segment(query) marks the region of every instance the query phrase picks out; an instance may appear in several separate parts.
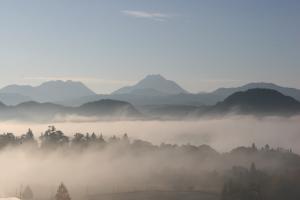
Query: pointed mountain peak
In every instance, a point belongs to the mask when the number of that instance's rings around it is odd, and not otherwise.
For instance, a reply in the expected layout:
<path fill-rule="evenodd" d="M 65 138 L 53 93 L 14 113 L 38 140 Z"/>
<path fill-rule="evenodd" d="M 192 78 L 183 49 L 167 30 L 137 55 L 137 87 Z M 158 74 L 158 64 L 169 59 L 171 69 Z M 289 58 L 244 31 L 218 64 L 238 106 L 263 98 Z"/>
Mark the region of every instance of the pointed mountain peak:
<path fill-rule="evenodd" d="M 170 80 L 168 80 L 161 75 L 159 74 L 151 74 L 153 75 L 148 75 L 143 79 L 136 84 L 132 86 L 130 86 L 124 87 L 114 92 L 113 94 L 136 94 L 137 90 L 138 91 L 139 95 L 143 89 L 146 92 L 151 90 L 152 92 L 157 90 L 157 94 L 161 93 L 162 94 L 168 95 L 172 94 L 189 93 L 181 87 L 175 82 Z"/>
<path fill-rule="evenodd" d="M 137 83 L 138 84 L 152 84 L 157 81 L 160 82 L 169 82 L 167 81 L 174 82 L 169 80 L 168 80 L 161 75 L 159 74 L 150 74 L 152 75 L 148 75 Z M 153 87 L 152 89 L 154 89 Z"/>
<path fill-rule="evenodd" d="M 147 75 L 144 79 L 144 80 L 147 79 L 163 80 L 166 80 L 162 75 L 158 74 L 149 74 L 151 75 Z"/>

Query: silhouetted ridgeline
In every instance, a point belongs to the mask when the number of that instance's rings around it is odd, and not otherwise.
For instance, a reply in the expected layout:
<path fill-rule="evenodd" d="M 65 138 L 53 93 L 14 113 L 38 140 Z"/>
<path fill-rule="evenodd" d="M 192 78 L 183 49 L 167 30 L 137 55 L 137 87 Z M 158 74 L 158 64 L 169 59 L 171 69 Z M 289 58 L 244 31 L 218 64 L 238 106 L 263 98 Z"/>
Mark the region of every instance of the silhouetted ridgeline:
<path fill-rule="evenodd" d="M 14 106 L 7 106 L 2 103 L 0 105 L 0 120 L 10 120 L 33 121 L 43 122 L 54 121 L 62 121 L 66 120 L 69 116 L 78 116 L 90 118 L 90 120 L 110 120 L 133 119 L 142 118 L 141 113 L 129 103 L 121 101 L 107 99 L 103 99 L 95 102 L 90 102 L 82 105 L 78 107 L 68 107 L 52 103 L 40 103 L 31 101 L 27 102 Z"/>
<path fill-rule="evenodd" d="M 16 105 L 28 101 L 34 101 L 43 103 L 48 102 L 69 106 L 79 106 L 88 102 L 98 101 L 102 99 L 111 99 L 128 102 L 135 106 L 139 106 L 156 105 L 160 106 L 165 105 L 177 105 L 200 106 L 207 105 L 211 106 L 226 99 L 226 98 L 235 93 L 257 88 L 262 89 L 268 89 L 275 90 L 286 96 L 290 96 L 300 102 L 300 90 L 295 88 L 290 88 L 281 86 L 271 83 L 258 82 L 256 83 L 251 83 L 235 88 L 220 88 L 212 92 L 190 93 L 175 82 L 167 79 L 160 75 L 149 75 L 132 86 L 128 86 L 121 88 L 110 94 L 97 94 L 84 85 L 83 83 L 74 81 L 49 81 L 35 87 L 26 85 L 9 85 L 1 89 L 0 90 L 0 101 L 8 105 Z"/>
<path fill-rule="evenodd" d="M 62 104 L 67 105 L 73 105 L 77 106 L 90 101 L 96 101 L 103 98 L 110 99 L 114 99 L 129 102 L 135 106 L 156 105 L 187 105 L 191 106 L 214 105 L 218 102 L 222 101 L 234 93 L 242 91 L 246 91 L 250 89 L 254 89 L 258 88 L 263 89 L 268 89 L 275 90 L 287 96 L 292 97 L 298 101 L 300 101 L 300 90 L 295 88 L 290 88 L 281 86 L 271 83 L 258 82 L 256 83 L 250 83 L 239 87 L 233 88 L 220 88 L 212 92 L 191 93 L 179 86 L 176 82 L 168 80 L 160 75 L 149 75 L 134 85 L 130 86 L 124 87 L 116 91 L 111 94 L 102 94 L 87 96 L 62 102 Z"/>
<path fill-rule="evenodd" d="M 291 97 L 282 94 L 275 90 L 269 89 L 265 89 L 257 88 L 255 89 L 250 89 L 246 91 L 238 92 L 235 93 L 226 98 L 225 100 L 220 102 L 213 106 L 200 106 L 178 105 L 158 105 L 144 106 L 143 109 L 144 112 L 153 116 L 159 117 L 163 119 L 193 119 L 201 117 L 216 117 L 236 114 L 240 115 L 267 116 L 291 116 L 295 115 L 300 114 L 300 102 Z"/>
<path fill-rule="evenodd" d="M 40 85 L 35 87 L 27 85 L 9 85 L 5 87 L 0 89 L 0 96 L 1 100 L 6 102 L 10 105 L 19 104 L 16 102 L 22 103 L 24 99 L 41 102 L 54 102 L 68 100 L 70 99 L 84 97 L 82 96 L 97 95 L 82 83 L 77 81 L 62 81 L 58 80 L 56 81 L 51 81 L 45 82 Z"/>
<path fill-rule="evenodd" d="M 240 114 L 246 114 L 269 115 L 292 115 L 300 113 L 300 103 L 292 97 L 286 96 L 275 90 L 267 89 L 248 89 L 250 90 L 235 93 L 226 98 L 224 101 L 219 103 L 211 109 L 215 112 L 219 114 L 232 112 Z"/>
<path fill-rule="evenodd" d="M 201 117 L 218 117 L 230 114 L 261 116 L 292 116 L 300 113 L 300 103 L 292 97 L 286 96 L 274 90 L 268 89 L 250 89 L 243 92 L 237 92 L 227 97 L 224 101 L 220 102 L 213 106 L 171 105 L 173 104 L 161 105 L 152 105 L 137 107 L 137 108 L 128 102 L 109 99 L 104 99 L 97 101 L 86 103 L 78 107 L 69 107 L 51 103 L 26 102 L 15 106 L 7 106 L 1 102 L 0 106 L 0 120 L 10 120 L 33 121 L 43 122 L 76 120 L 81 122 L 82 116 L 84 121 L 111 120 L 150 120 L 154 119 L 163 120 L 194 119 L 198 119 Z"/>

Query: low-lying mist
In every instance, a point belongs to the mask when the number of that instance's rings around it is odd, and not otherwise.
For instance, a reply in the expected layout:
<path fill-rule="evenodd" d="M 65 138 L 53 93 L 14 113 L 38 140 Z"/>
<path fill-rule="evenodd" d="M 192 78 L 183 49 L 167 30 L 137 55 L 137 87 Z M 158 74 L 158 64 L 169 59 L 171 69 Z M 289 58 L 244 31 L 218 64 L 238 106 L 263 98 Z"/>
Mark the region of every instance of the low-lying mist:
<path fill-rule="evenodd" d="M 240 146 L 250 146 L 253 142 L 259 148 L 267 144 L 274 147 L 292 148 L 295 153 L 300 153 L 300 122 L 300 117 L 286 118 L 273 117 L 259 119 L 251 117 L 230 116 L 226 118 L 210 119 L 204 119 L 192 121 L 120 121 L 68 123 L 57 123 L 53 125 L 70 137 L 79 132 L 85 134 L 94 132 L 98 135 L 102 134 L 107 141 L 113 135 L 121 137 L 127 132 L 131 142 L 137 139 L 148 141 L 159 147 L 162 143 L 182 145 L 187 144 L 199 146 L 205 143 L 221 153 L 216 154 L 202 146 L 202 154 L 193 153 L 193 147 L 183 151 L 155 150 L 144 153 L 139 149 L 135 151 L 129 151 L 121 145 L 113 145 L 100 151 L 93 148 L 89 148 L 83 151 L 66 151 L 59 149 L 46 152 L 25 146 L 19 147 L 7 147 L 0 151 L 1 168 L 0 173 L 0 195 L 7 196 L 15 196 L 27 185 L 31 186 L 36 196 L 43 198 L 54 197 L 58 183 L 63 181 L 70 190 L 71 195 L 76 199 L 82 199 L 85 195 L 115 192 L 158 189 L 168 189 L 173 188 L 181 190 L 197 185 L 197 189 L 220 192 L 222 185 L 214 171 L 225 170 L 236 164 L 243 164 L 247 166 L 254 160 L 259 161 L 258 166 L 267 168 L 279 165 L 278 160 L 265 161 L 259 158 L 251 157 L 252 161 L 241 157 L 228 158 L 218 157 L 234 148 Z M 37 124 L 23 123 L 10 121 L 0 123 L 0 132 L 12 132 L 18 135 L 24 134 L 31 127 L 37 139 L 47 128 L 49 124 Z"/>
<path fill-rule="evenodd" d="M 269 117 L 259 118 L 248 116 L 230 116 L 226 117 L 211 119 L 202 119 L 182 121 L 103 121 L 99 121 L 87 118 L 76 118 L 75 122 L 61 122 L 48 124 L 38 123 L 29 123 L 9 121 L 4 122 L 0 122 L 0 132 L 12 132 L 18 135 L 25 133 L 28 128 L 31 128 L 37 137 L 50 125 L 54 125 L 59 129 L 63 131 L 66 135 L 71 136 L 78 132 L 102 134 L 108 137 L 114 135 L 119 136 L 126 133 L 132 138 L 136 138 L 149 141 L 155 144 L 168 143 L 184 144 L 189 143 L 194 145 L 207 144 L 211 146 L 217 150 L 222 152 L 231 150 L 234 147 L 255 143 L 259 146 L 267 144 L 274 146 L 278 146 L 286 148 L 292 148 L 295 152 L 300 153 L 300 116 L 296 116 L 288 118 L 284 117 Z"/>

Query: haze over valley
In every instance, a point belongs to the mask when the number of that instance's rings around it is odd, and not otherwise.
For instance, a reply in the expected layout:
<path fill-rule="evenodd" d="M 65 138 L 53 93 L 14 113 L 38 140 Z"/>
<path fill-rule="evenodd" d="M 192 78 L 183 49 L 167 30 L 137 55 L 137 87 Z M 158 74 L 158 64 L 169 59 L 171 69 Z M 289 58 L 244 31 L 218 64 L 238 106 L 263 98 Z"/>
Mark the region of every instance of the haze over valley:
<path fill-rule="evenodd" d="M 300 1 L 266 0 L 226 0 L 207 1 L 195 0 L 124 0 L 120 1 L 104 0 L 89 1 L 79 0 L 25 0 L 1 0 L 0 8 L 0 200 L 300 200 L 300 194 L 300 40 Z"/>

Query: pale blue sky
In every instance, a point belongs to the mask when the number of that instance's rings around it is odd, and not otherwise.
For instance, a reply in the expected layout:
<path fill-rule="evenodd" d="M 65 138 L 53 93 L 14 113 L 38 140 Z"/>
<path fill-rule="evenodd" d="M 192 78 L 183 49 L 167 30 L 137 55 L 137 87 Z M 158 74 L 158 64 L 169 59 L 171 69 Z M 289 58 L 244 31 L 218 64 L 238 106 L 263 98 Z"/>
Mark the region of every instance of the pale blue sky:
<path fill-rule="evenodd" d="M 295 0 L 192 0 L 49 0 L 0 0 L 0 87 L 13 83 L 23 83 L 35 85 L 47 80 L 58 79 L 72 79 L 81 81 L 100 93 L 106 93 L 125 85 L 134 83 L 148 74 L 161 74 L 167 78 L 174 80 L 191 92 L 207 91 L 224 86 L 234 86 L 254 81 L 265 81 L 300 88 L 300 1 Z"/>

